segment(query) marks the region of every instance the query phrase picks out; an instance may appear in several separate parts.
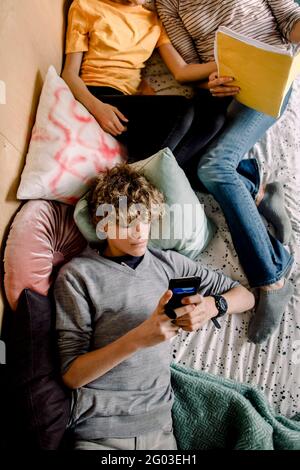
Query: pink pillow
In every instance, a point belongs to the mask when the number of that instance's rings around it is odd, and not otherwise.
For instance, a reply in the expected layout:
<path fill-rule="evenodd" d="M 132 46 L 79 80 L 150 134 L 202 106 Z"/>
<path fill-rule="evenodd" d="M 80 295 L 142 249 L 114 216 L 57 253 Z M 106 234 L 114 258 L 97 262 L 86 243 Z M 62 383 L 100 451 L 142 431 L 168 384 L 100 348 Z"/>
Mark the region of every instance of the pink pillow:
<path fill-rule="evenodd" d="M 53 267 L 63 264 L 82 251 L 87 241 L 83 238 L 73 220 L 73 207 L 56 202 L 38 200 L 26 202 L 17 214 L 11 227 L 6 246 L 4 257 L 4 267 L 5 271 L 4 284 L 7 298 L 11 308 L 16 310 L 18 299 L 23 289 L 28 288 L 46 296 L 52 281 Z"/>
<path fill-rule="evenodd" d="M 26 162 L 17 195 L 17 199 L 42 199 L 55 200 L 74 205 L 88 189 L 91 179 L 100 172 L 112 167 L 126 159 L 126 153 L 124 147 L 113 137 L 109 133 L 104 132 L 92 115 L 76 100 L 63 79 L 58 76 L 52 65 L 48 71 L 41 95 Z"/>

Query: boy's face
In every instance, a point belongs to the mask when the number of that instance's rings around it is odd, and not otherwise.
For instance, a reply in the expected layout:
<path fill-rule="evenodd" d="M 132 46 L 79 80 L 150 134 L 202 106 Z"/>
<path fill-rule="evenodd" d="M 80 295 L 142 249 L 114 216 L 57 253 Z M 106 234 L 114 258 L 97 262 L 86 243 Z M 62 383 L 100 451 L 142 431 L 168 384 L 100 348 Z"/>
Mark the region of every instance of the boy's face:
<path fill-rule="evenodd" d="M 146 223 L 136 220 L 127 227 L 121 225 L 117 225 L 111 226 L 107 229 L 107 237 L 108 247 L 109 251 L 112 256 L 120 256 L 128 254 L 134 256 L 143 256 L 147 248 L 149 237 L 150 227 L 150 223 Z"/>

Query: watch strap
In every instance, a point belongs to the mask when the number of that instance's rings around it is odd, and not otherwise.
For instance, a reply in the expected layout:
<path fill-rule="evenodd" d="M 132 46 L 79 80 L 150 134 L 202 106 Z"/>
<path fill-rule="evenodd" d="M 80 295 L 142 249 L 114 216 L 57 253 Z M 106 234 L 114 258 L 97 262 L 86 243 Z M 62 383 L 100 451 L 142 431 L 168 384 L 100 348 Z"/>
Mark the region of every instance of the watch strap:
<path fill-rule="evenodd" d="M 215 319 L 219 318 L 223 316 L 227 313 L 228 307 L 227 301 L 226 300 L 223 296 L 219 295 L 212 295 L 213 299 L 214 297 L 216 307 L 218 311 L 218 314 L 214 317 Z"/>

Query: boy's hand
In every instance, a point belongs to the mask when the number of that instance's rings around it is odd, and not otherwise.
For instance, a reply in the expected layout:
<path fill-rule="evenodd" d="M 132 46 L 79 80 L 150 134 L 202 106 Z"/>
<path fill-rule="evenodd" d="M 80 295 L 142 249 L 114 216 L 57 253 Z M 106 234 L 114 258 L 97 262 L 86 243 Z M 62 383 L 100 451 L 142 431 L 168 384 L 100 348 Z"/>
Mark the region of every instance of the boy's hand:
<path fill-rule="evenodd" d="M 151 316 L 135 329 L 136 339 L 140 347 L 149 347 L 154 346 L 160 343 L 170 339 L 178 334 L 179 327 L 174 324 L 169 317 L 165 314 L 164 310 L 165 306 L 169 301 L 172 296 L 172 291 L 169 290 L 164 293 L 159 302 L 157 307 Z"/>
<path fill-rule="evenodd" d="M 234 96 L 239 93 L 240 89 L 241 88 L 234 86 L 229 85 L 233 81 L 233 77 L 218 77 L 218 76 L 217 72 L 213 72 L 209 77 L 208 85 L 207 85 L 212 95 L 212 96 L 219 97 Z"/>
<path fill-rule="evenodd" d="M 114 136 L 118 136 L 128 129 L 123 125 L 121 121 L 128 122 L 128 120 L 116 107 L 106 103 L 104 103 L 97 99 L 94 109 L 93 107 L 93 114 L 95 118 L 98 122 L 103 130 L 109 133 Z"/>
<path fill-rule="evenodd" d="M 175 310 L 178 316 L 175 322 L 176 325 L 186 331 L 196 331 L 212 318 L 218 314 L 218 311 L 216 307 L 215 302 L 213 297 L 204 297 L 199 294 L 187 297 L 182 300 L 184 307 L 181 307 Z M 189 311 L 185 310 L 189 308 Z"/>

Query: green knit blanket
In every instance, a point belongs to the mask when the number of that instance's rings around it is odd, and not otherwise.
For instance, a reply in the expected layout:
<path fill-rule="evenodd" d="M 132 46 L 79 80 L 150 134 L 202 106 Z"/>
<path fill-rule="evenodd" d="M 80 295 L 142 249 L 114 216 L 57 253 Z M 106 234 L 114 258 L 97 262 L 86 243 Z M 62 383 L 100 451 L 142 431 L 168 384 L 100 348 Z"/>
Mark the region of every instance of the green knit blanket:
<path fill-rule="evenodd" d="M 239 383 L 233 380 L 183 367 L 177 364 L 172 364 L 171 368 L 172 380 L 172 385 L 175 395 L 173 410 L 174 431 L 180 450 L 230 449 L 245 450 L 300 449 L 300 421 L 286 418 L 276 414 L 267 402 L 263 393 L 255 386 Z"/>

